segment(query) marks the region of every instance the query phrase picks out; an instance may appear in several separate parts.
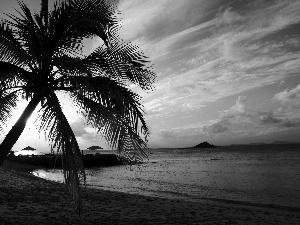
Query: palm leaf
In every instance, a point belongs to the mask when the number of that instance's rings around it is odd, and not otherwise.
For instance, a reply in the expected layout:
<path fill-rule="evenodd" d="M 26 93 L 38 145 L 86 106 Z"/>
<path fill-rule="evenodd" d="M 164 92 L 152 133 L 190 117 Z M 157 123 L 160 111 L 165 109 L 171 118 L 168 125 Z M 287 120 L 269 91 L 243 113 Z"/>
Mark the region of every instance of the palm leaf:
<path fill-rule="evenodd" d="M 136 46 L 129 44 L 121 43 L 117 43 L 109 47 L 102 46 L 98 48 L 89 56 L 83 60 L 84 63 L 89 69 L 93 74 L 99 74 L 99 71 L 105 72 L 107 76 L 113 79 L 123 82 L 130 82 L 139 85 L 142 89 L 147 90 L 152 90 L 152 85 L 155 80 L 155 75 L 150 68 L 145 67 L 147 62 L 148 62 L 140 49 Z"/>
<path fill-rule="evenodd" d="M 88 69 L 86 67 L 83 62 L 81 58 L 77 57 L 70 57 L 66 55 L 61 55 L 63 56 L 57 56 L 53 58 L 53 65 L 58 68 L 60 74 L 68 76 L 68 75 L 77 76 L 87 76 L 89 73 Z"/>
<path fill-rule="evenodd" d="M 81 111 L 87 119 L 88 123 L 98 130 L 112 147 L 118 149 L 120 154 L 124 154 L 128 151 L 133 149 L 137 151 L 136 160 L 140 161 L 147 156 L 147 148 L 146 144 L 149 133 L 149 130 L 143 117 L 143 110 L 141 105 L 139 102 L 139 96 L 117 82 L 104 77 L 74 77 L 70 78 L 70 85 L 80 87 L 79 91 L 73 91 L 71 95 L 74 100 Z M 145 141 L 141 139 L 141 135 L 145 136 Z"/>
<path fill-rule="evenodd" d="M 6 62 L 4 62 L 0 61 L 0 82 L 4 82 L 5 84 L 6 85 L 2 85 L 4 88 L 8 89 L 9 86 L 13 87 L 16 86 L 21 83 L 25 82 L 32 81 L 32 77 L 31 73 L 13 64 Z M 1 86 L 1 84 L 0 83 L 0 88 Z"/>
<path fill-rule="evenodd" d="M 146 67 L 147 62 L 146 58 L 138 47 L 130 44 L 116 44 L 113 46 L 107 47 L 103 46 L 99 47 L 89 56 L 83 59 L 70 57 L 66 55 L 54 57 L 53 62 L 54 65 L 59 68 L 61 73 L 66 75 L 71 74 L 77 76 L 101 76 L 116 80 L 125 84 L 128 83 L 138 84 L 143 90 L 152 90 L 152 84 L 154 83 L 156 75 L 149 67 Z"/>
<path fill-rule="evenodd" d="M 72 90 L 95 101 L 96 102 L 107 108 L 115 110 L 117 113 L 123 116 L 128 116 L 128 118 L 131 122 L 132 126 L 135 126 L 137 118 L 143 122 L 143 128 L 147 129 L 146 123 L 143 119 L 143 110 L 142 106 L 139 102 L 140 100 L 140 96 L 133 92 L 121 83 L 118 82 L 105 77 L 72 77 L 70 76 L 65 79 L 65 83 L 69 84 Z"/>
<path fill-rule="evenodd" d="M 62 110 L 56 95 L 52 91 L 46 98 L 42 103 L 42 107 L 39 113 L 40 130 L 43 130 L 48 133 L 47 135 L 53 149 L 57 149 L 57 153 L 61 153 L 63 158 L 63 168 L 65 181 L 77 204 L 77 209 L 81 214 L 81 202 L 79 186 L 81 182 L 85 183 L 85 173 L 79 147 L 74 134 Z"/>
<path fill-rule="evenodd" d="M 2 133 L 3 129 L 3 125 L 7 123 L 10 118 L 11 118 L 13 110 L 17 107 L 18 100 L 18 96 L 17 91 L 9 93 L 10 94 L 3 94 L 0 89 L 0 130 Z"/>
<path fill-rule="evenodd" d="M 9 15 L 12 21 L 11 23 L 10 21 L 11 26 L 14 27 L 14 33 L 16 34 L 14 35 L 18 37 L 18 41 L 21 45 L 22 47 L 30 57 L 32 61 L 30 62 L 33 63 L 37 63 L 39 60 L 43 55 L 43 47 L 45 47 L 47 43 L 44 42 L 45 38 L 43 31 L 36 20 L 34 19 L 34 15 L 32 15 L 30 10 L 23 2 L 19 2 L 20 7 L 22 11 L 23 12 L 19 12 L 21 18 L 18 17 L 11 14 Z"/>
<path fill-rule="evenodd" d="M 49 20 L 49 32 L 50 38 L 49 45 L 55 56 L 66 55 L 79 55 L 83 46 L 82 43 L 83 38 L 97 36 L 101 38 L 104 42 L 108 44 L 108 41 L 106 33 L 107 27 L 111 26 L 116 23 L 116 19 L 113 16 L 116 10 L 116 3 L 113 1 L 98 1 L 100 0 L 80 1 L 74 0 L 72 1 L 64 1 L 59 5 L 55 4 L 54 10 L 50 13 Z"/>
<path fill-rule="evenodd" d="M 137 133 L 137 129 L 131 127 L 129 123 L 127 123 L 128 119 L 124 116 L 120 116 L 118 113 L 111 109 L 109 109 L 100 105 L 96 102 L 79 94 L 72 94 L 72 96 L 77 103 L 80 109 L 80 112 L 84 115 L 88 122 L 93 127 L 97 129 L 98 133 L 102 135 L 106 140 L 109 145 L 113 148 L 117 148 L 119 156 L 122 156 L 130 161 L 136 161 L 140 162 L 148 157 L 147 146 L 146 142 Z M 133 151 L 135 153 L 133 158 L 129 153 Z"/>
<path fill-rule="evenodd" d="M 29 59 L 22 47 L 21 45 L 15 37 L 14 32 L 8 24 L 3 22 L 0 22 L 0 61 L 6 62 L 10 62 L 10 63 L 15 65 L 24 67 L 29 66 Z"/>

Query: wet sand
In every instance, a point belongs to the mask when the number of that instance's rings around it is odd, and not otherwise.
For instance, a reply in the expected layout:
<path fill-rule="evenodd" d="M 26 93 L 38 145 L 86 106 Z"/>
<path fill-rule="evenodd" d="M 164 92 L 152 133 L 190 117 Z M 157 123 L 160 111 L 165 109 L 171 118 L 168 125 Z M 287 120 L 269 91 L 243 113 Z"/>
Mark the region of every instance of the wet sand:
<path fill-rule="evenodd" d="M 82 198 L 84 203 L 83 224 L 175 224 L 265 224 L 300 224 L 300 211 L 288 209 L 276 209 L 269 207 L 253 206 L 222 202 L 216 202 L 204 201 L 201 203 L 150 197 L 95 189 L 87 188 L 82 187 Z M 5 162 L 4 167 L 0 169 L 0 224 L 6 225 L 15 224 L 80 224 L 80 221 L 75 211 L 75 206 L 72 199 L 65 189 L 65 185 L 32 176 L 29 171 L 37 168 L 33 166 L 15 163 Z"/>

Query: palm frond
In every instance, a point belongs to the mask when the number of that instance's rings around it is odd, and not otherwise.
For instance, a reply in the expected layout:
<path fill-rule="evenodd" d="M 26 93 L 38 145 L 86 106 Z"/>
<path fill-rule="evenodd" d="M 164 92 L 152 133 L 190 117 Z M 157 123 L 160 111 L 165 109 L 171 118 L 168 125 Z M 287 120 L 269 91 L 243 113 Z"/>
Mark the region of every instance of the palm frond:
<path fill-rule="evenodd" d="M 133 150 L 137 151 L 135 159 L 140 161 L 147 156 L 147 138 L 149 134 L 149 130 L 143 117 L 143 111 L 142 106 L 139 102 L 139 96 L 117 82 L 105 77 L 73 77 L 70 80 L 70 84 L 81 88 L 77 91 L 72 91 L 71 96 L 77 104 L 81 112 L 87 119 L 88 123 L 98 130 L 99 133 L 102 134 L 110 146 L 119 150 L 119 154 L 126 155 L 128 151 Z M 146 140 L 144 140 L 139 136 L 144 136 Z"/>
<path fill-rule="evenodd" d="M 17 40 L 14 34 L 14 32 L 8 24 L 8 23 L 4 22 L 0 22 L 0 61 L 6 62 L 10 62 L 12 64 L 19 66 L 24 67 L 29 65 L 29 59 L 22 47 L 20 43 Z"/>
<path fill-rule="evenodd" d="M 76 28 L 82 32 L 86 33 L 87 36 L 91 36 L 95 35 L 99 36 L 108 46 L 108 37 L 106 33 L 108 27 L 112 26 L 112 25 L 117 23 L 116 14 L 117 5 L 117 1 L 99 0 L 82 1 L 78 0 L 74 0 L 72 5 L 75 13 L 78 15 L 78 21 L 76 24 Z"/>
<path fill-rule="evenodd" d="M 108 47 L 102 46 L 98 48 L 89 56 L 84 60 L 85 65 L 87 66 L 92 73 L 96 75 L 100 72 L 105 72 L 107 76 L 113 79 L 123 82 L 130 82 L 139 85 L 142 89 L 147 90 L 152 90 L 152 86 L 155 80 L 156 76 L 150 67 L 146 67 L 148 62 L 142 52 L 138 47 L 133 45 L 129 43 L 116 43 L 113 45 Z"/>
<path fill-rule="evenodd" d="M 70 5 L 70 1 L 62 1 L 59 6 L 58 3 L 55 3 L 54 8 L 49 14 L 49 23 L 48 27 L 49 41 L 48 46 L 49 52 L 53 53 L 53 55 L 60 55 L 64 54 L 71 55 L 77 55 L 81 53 L 82 45 L 82 36 L 76 36 L 76 34 L 72 33 L 73 27 L 76 20 L 74 17 L 77 15 L 73 13 Z"/>
<path fill-rule="evenodd" d="M 89 73 L 88 69 L 84 64 L 81 58 L 77 57 L 70 57 L 66 55 L 61 55 L 63 56 L 58 56 L 54 57 L 52 62 L 54 66 L 58 68 L 60 74 L 65 75 L 73 74 L 71 75 L 73 76 L 87 76 Z"/>
<path fill-rule="evenodd" d="M 17 107 L 18 99 L 18 95 L 17 91 L 12 92 L 8 94 L 4 94 L 0 89 L 0 130 L 2 133 L 3 129 L 3 125 L 7 123 L 10 118 L 11 118 L 13 110 Z"/>
<path fill-rule="evenodd" d="M 10 63 L 6 62 L 1 62 L 0 60 L 0 87 L 2 86 L 6 88 L 17 86 L 19 84 L 24 82 L 28 82 L 32 81 L 32 74 L 29 72 L 20 67 Z M 5 85 L 1 85 L 2 82 Z"/>
<path fill-rule="evenodd" d="M 118 154 L 129 161 L 136 161 L 140 162 L 148 157 L 148 153 L 147 142 L 141 138 L 136 129 L 132 127 L 127 122 L 129 118 L 122 116 L 113 110 L 107 108 L 100 105 L 96 102 L 90 99 L 79 94 L 74 94 L 71 95 L 77 103 L 80 109 L 80 112 L 84 115 L 88 122 L 93 127 L 97 129 L 98 133 L 102 135 L 110 146 L 118 150 Z M 130 153 L 135 152 L 132 154 Z"/>
<path fill-rule="evenodd" d="M 74 56 L 79 55 L 82 49 L 82 40 L 87 37 L 98 36 L 106 43 L 108 43 L 108 38 L 106 33 L 107 27 L 115 24 L 117 20 L 114 16 L 116 9 L 116 5 L 115 1 L 104 1 L 94 0 L 84 1 L 73 0 L 61 2 L 60 5 L 55 4 L 53 11 L 49 14 L 49 30 L 50 38 L 49 45 L 55 55 L 72 55 Z M 74 52 L 75 49 L 76 55 Z"/>
<path fill-rule="evenodd" d="M 127 116 L 129 121 L 125 121 L 131 124 L 131 126 L 137 128 L 136 126 L 137 120 L 141 120 L 142 124 L 142 127 L 145 131 L 145 135 L 148 135 L 148 129 L 146 124 L 143 118 L 143 107 L 140 103 L 140 96 L 132 91 L 121 83 L 118 82 L 105 77 L 75 77 L 69 77 L 64 81 L 67 83 L 78 93 L 89 98 L 107 108 L 115 110 L 119 114 L 123 116 Z"/>
<path fill-rule="evenodd" d="M 43 47 L 47 46 L 47 43 L 45 43 L 45 35 L 39 24 L 35 19 L 29 8 L 23 2 L 19 2 L 20 7 L 22 11 L 23 12 L 19 12 L 20 16 L 20 17 L 15 16 L 11 14 L 9 15 L 12 21 L 10 24 L 14 29 L 15 34 L 18 38 L 18 40 L 22 47 L 35 63 L 39 61 L 39 60 L 44 54 Z"/>
<path fill-rule="evenodd" d="M 41 0 L 41 10 L 39 16 L 41 23 L 39 23 L 43 26 L 39 26 L 44 28 L 44 33 L 47 34 L 48 30 L 47 31 L 48 25 L 49 12 L 48 7 L 48 0 Z"/>
<path fill-rule="evenodd" d="M 97 49 L 90 55 L 84 59 L 70 57 L 66 55 L 62 56 L 53 57 L 53 63 L 60 71 L 63 74 L 75 76 L 97 76 L 106 77 L 117 81 L 126 84 L 132 83 L 138 85 L 145 90 L 152 90 L 156 76 L 150 67 L 146 67 L 148 62 L 142 52 L 139 48 L 128 43 L 129 44 L 116 44 L 113 46 L 108 47 L 102 46 Z"/>
<path fill-rule="evenodd" d="M 77 210 L 81 213 L 80 211 L 82 207 L 81 202 L 79 186 L 80 182 L 85 183 L 85 172 L 83 167 L 83 163 L 80 150 L 74 134 L 62 110 L 58 99 L 54 92 L 51 92 L 42 103 L 42 107 L 39 112 L 40 130 L 43 130 L 48 133 L 47 135 L 53 149 L 57 149 L 57 153 L 62 155 L 63 161 L 63 168 L 65 181 L 77 204 Z"/>

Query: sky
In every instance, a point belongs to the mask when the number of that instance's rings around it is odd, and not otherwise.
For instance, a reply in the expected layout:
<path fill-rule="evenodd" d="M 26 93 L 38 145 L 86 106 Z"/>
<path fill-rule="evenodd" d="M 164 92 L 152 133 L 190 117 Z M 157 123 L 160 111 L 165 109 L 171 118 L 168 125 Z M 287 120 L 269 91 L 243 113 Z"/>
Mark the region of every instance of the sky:
<path fill-rule="evenodd" d="M 120 0 L 118 7 L 122 21 L 121 37 L 126 41 L 138 45 L 150 59 L 157 77 L 154 92 L 144 92 L 137 87 L 132 87 L 134 91 L 141 95 L 145 111 L 145 118 L 151 133 L 148 144 L 149 148 L 190 147 L 205 141 L 217 145 L 243 144 L 260 142 L 271 143 L 275 141 L 299 142 L 300 130 L 300 1 L 296 0 L 210 0 Z M 77 138 L 80 148 L 85 149 L 93 144 L 108 148 L 103 138 L 83 122 L 85 118 L 79 117 L 69 103 L 62 98 L 61 103 Z M 14 150 L 19 150 L 29 145 L 44 151 L 50 149 L 44 139 L 43 133 L 39 136 L 34 125 L 34 118 L 30 118 L 26 129 L 14 147 Z M 0 14 L 18 6 L 15 0 L 1 0 L 1 9 Z M 37 0 L 26 0 L 32 8 L 38 8 L 41 2 Z M 100 43 L 95 39 L 87 43 L 87 49 L 93 49 Z M 23 104 L 19 111 L 27 105 Z"/>

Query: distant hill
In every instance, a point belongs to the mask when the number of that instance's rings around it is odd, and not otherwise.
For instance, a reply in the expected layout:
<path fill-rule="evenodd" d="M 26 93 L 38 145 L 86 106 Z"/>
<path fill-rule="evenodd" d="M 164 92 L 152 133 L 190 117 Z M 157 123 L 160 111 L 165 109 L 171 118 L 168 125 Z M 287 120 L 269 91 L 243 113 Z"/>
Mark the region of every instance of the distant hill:
<path fill-rule="evenodd" d="M 272 143 L 270 144 L 294 144 L 292 142 L 284 141 L 276 141 Z"/>
<path fill-rule="evenodd" d="M 271 143 L 268 143 L 260 142 L 256 143 L 240 144 L 231 144 L 231 146 L 235 146 L 246 145 L 277 145 L 284 144 L 282 145 L 287 144 L 300 144 L 300 143 L 291 142 L 285 141 L 275 141 Z"/>
<path fill-rule="evenodd" d="M 192 147 L 193 148 L 215 148 L 216 146 L 212 144 L 210 144 L 206 141 L 204 142 L 203 142 L 197 145 Z"/>
<path fill-rule="evenodd" d="M 267 144 L 263 142 L 260 142 L 256 143 L 250 143 L 247 145 L 263 145 Z"/>

